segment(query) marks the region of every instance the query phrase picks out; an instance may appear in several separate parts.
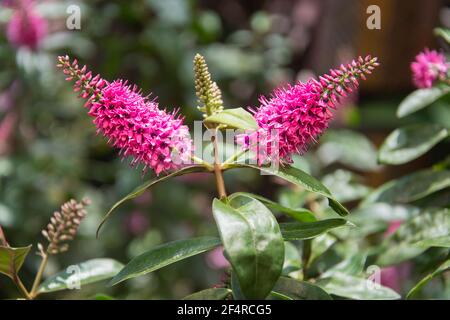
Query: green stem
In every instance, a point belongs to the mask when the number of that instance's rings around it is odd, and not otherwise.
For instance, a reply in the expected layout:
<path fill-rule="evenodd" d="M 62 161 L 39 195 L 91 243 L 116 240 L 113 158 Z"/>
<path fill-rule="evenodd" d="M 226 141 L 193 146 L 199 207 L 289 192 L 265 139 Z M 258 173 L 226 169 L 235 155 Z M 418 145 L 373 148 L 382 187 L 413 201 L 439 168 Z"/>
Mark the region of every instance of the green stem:
<path fill-rule="evenodd" d="M 21 280 L 18 276 L 19 275 L 15 275 L 13 281 L 24 297 L 28 300 L 32 300 L 32 298 L 30 294 L 25 287 Z"/>
<path fill-rule="evenodd" d="M 223 162 L 222 167 L 225 168 L 230 164 L 237 160 L 240 157 L 245 154 L 248 150 L 246 150 L 245 149 L 237 152 Z"/>
<path fill-rule="evenodd" d="M 208 170 L 213 171 L 214 169 L 213 165 L 211 165 L 211 164 L 207 162 L 202 159 L 195 156 L 191 156 L 190 158 L 195 162 L 198 164 L 204 165 Z"/>
<path fill-rule="evenodd" d="M 225 199 L 227 195 L 226 192 L 225 185 L 222 172 L 222 166 L 219 160 L 218 146 L 217 142 L 216 135 L 218 129 L 216 128 L 217 129 L 213 129 L 211 140 L 213 144 L 214 150 L 214 171 L 216 180 L 216 184 L 218 192 L 219 198 L 221 199 Z"/>
<path fill-rule="evenodd" d="M 48 257 L 49 257 L 48 253 L 41 252 L 42 258 L 42 259 L 38 272 L 34 281 L 32 289 L 30 293 L 31 300 L 38 296 L 38 287 L 40 283 L 45 269 L 48 261 Z"/>

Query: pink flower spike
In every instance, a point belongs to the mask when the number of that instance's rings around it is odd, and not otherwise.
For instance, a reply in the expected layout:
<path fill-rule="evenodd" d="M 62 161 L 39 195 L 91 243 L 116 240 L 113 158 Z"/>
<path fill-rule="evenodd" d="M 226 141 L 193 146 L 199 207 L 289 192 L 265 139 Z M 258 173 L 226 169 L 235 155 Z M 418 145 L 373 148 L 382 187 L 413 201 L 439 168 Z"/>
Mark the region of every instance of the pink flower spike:
<path fill-rule="evenodd" d="M 446 80 L 449 68 L 449 64 L 446 60 L 445 55 L 434 50 L 430 50 L 426 48 L 423 52 L 419 53 L 411 64 L 411 69 L 413 76 L 413 81 L 414 85 L 418 88 L 429 88 L 433 86 L 438 80 Z"/>
<path fill-rule="evenodd" d="M 160 109 L 155 101 L 142 96 L 138 88 L 130 85 L 124 80 L 116 80 L 110 83 L 99 76 L 92 77 L 91 71 L 85 74 L 85 70 L 79 70 L 77 64 L 70 63 L 69 57 L 59 57 L 59 66 L 69 71 L 70 75 L 77 79 L 74 90 L 80 90 L 82 98 L 87 99 L 86 107 L 89 109 L 88 114 L 93 117 L 98 133 L 102 133 L 113 147 L 119 149 L 119 153 L 123 158 L 132 157 L 132 166 L 140 163 L 144 165 L 144 171 L 149 167 L 153 169 L 157 175 L 180 167 L 190 156 L 193 149 L 188 127 L 183 124 L 183 119 L 177 115 L 177 111 L 169 113 Z"/>
<path fill-rule="evenodd" d="M 365 79 L 364 74 L 369 72 L 370 67 L 378 65 L 377 59 L 368 56 L 364 59 L 360 57 L 347 65 L 341 65 L 339 69 L 330 71 L 330 73 L 319 77 L 318 81 L 313 79 L 306 82 L 299 82 L 293 86 L 289 85 L 284 88 L 275 89 L 269 98 L 261 97 L 259 109 L 252 111 L 260 129 L 251 133 L 239 135 L 235 141 L 245 149 L 249 149 L 255 154 L 259 165 L 266 164 L 276 160 L 282 164 L 291 162 L 293 154 L 306 152 L 309 146 L 317 141 L 318 137 L 326 130 L 332 117 L 331 109 L 335 109 L 340 97 L 346 95 L 358 86 L 358 79 Z"/>

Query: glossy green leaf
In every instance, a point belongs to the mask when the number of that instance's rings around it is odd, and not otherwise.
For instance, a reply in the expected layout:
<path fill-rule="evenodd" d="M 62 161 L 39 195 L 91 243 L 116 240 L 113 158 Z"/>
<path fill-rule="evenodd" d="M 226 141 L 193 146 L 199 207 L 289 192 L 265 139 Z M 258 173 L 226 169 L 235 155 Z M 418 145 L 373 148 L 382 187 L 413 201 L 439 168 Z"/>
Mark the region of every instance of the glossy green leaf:
<path fill-rule="evenodd" d="M 245 192 L 238 192 L 229 196 L 229 199 L 233 199 L 234 197 L 241 196 L 246 196 L 251 197 L 260 201 L 268 207 L 268 208 L 284 213 L 292 218 L 301 222 L 311 222 L 317 220 L 312 212 L 306 209 L 302 208 L 294 209 L 286 207 L 280 204 L 259 195 L 254 194 Z"/>
<path fill-rule="evenodd" d="M 442 37 L 449 45 L 450 43 L 450 30 L 445 28 L 435 28 L 433 31 L 435 35 Z"/>
<path fill-rule="evenodd" d="M 280 278 L 273 289 L 271 294 L 276 297 L 287 300 L 332 300 L 329 294 L 320 287 L 307 282 L 295 280 L 291 278 L 285 277 L 280 277 Z"/>
<path fill-rule="evenodd" d="M 192 294 L 187 296 L 182 299 L 184 300 L 224 300 L 231 294 L 231 290 L 226 288 L 210 288 Z"/>
<path fill-rule="evenodd" d="M 406 163 L 419 157 L 424 154 L 449 135 L 448 130 L 439 125 L 433 124 L 416 124 L 397 129 L 388 136 L 382 146 L 381 146 L 378 158 L 381 163 L 396 165 Z"/>
<path fill-rule="evenodd" d="M 122 269 L 123 264 L 115 260 L 106 258 L 101 258 L 99 259 L 94 259 L 78 264 L 67 267 L 66 269 L 46 279 L 39 287 L 38 292 L 43 293 L 53 292 L 62 290 L 79 288 L 84 285 L 108 279 L 117 274 Z"/>
<path fill-rule="evenodd" d="M 361 278 L 337 272 L 332 277 L 321 279 L 316 283 L 327 292 L 334 295 L 346 298 L 361 300 L 390 300 L 399 299 L 400 295 L 391 289 L 375 283 L 369 279 Z"/>
<path fill-rule="evenodd" d="M 134 258 L 110 281 L 110 285 L 115 285 L 125 280 L 143 275 L 154 271 L 179 261 L 196 255 L 212 249 L 220 245 L 221 244 L 220 239 L 213 237 L 200 237 L 190 239 L 174 241 L 157 246 L 142 254 Z"/>
<path fill-rule="evenodd" d="M 424 108 L 430 105 L 434 102 L 448 93 L 450 89 L 444 88 L 432 87 L 434 88 L 419 89 L 413 92 L 406 97 L 400 104 L 397 110 L 397 115 L 399 118 L 404 117 Z"/>
<path fill-rule="evenodd" d="M 240 287 L 239 281 L 237 276 L 235 272 L 231 272 L 231 280 L 230 278 L 232 293 L 234 301 L 235 300 L 245 300 L 247 299 L 244 295 Z"/>
<path fill-rule="evenodd" d="M 114 204 L 104 217 L 98 227 L 97 232 L 97 238 L 101 228 L 110 216 L 114 210 L 125 202 L 129 200 L 133 199 L 139 196 L 143 193 L 149 188 L 158 183 L 169 179 L 170 178 L 196 172 L 206 172 L 206 167 L 199 165 L 192 165 L 173 172 L 167 175 L 160 177 L 155 178 L 148 181 L 136 188 L 130 193 L 120 200 Z"/>
<path fill-rule="evenodd" d="M 437 268 L 436 270 L 429 274 L 418 282 L 408 293 L 406 297 L 406 299 L 413 299 L 416 294 L 430 281 L 435 277 L 449 270 L 450 270 L 450 259 L 448 259 Z"/>
<path fill-rule="evenodd" d="M 353 254 L 334 266 L 330 268 L 324 273 L 320 276 L 324 278 L 333 276 L 336 273 L 342 273 L 348 275 L 357 276 L 363 272 L 367 257 L 367 253 L 361 253 Z"/>
<path fill-rule="evenodd" d="M 351 172 L 346 170 L 339 169 L 326 175 L 322 178 L 322 182 L 330 191 L 337 200 L 341 202 L 348 202 L 358 200 L 366 196 L 372 189 L 360 183 L 361 178 L 357 175 Z"/>
<path fill-rule="evenodd" d="M 346 225 L 351 225 L 347 220 L 338 218 L 340 219 L 329 219 L 313 222 L 302 223 L 298 222 L 286 223 L 281 223 L 280 226 L 282 235 L 284 239 L 288 241 L 295 240 L 300 240 L 311 239 L 320 235 L 332 229 Z"/>
<path fill-rule="evenodd" d="M 450 233 L 450 211 L 447 209 L 437 209 L 424 212 L 401 225 L 397 230 L 384 241 L 382 250 L 377 259 L 376 264 L 382 266 L 390 266 L 413 258 L 419 255 L 429 248 L 436 245 L 432 240 L 441 241 L 443 237 L 447 237 Z"/>
<path fill-rule="evenodd" d="M 372 171 L 377 169 L 376 156 L 377 152 L 375 147 L 371 141 L 367 137 L 360 133 L 349 130 L 329 130 L 321 139 L 321 143 L 317 150 L 317 154 L 321 162 L 325 167 L 337 162 L 345 165 L 351 168 L 363 171 Z"/>
<path fill-rule="evenodd" d="M 361 205 L 362 206 L 377 202 L 396 203 L 409 203 L 418 200 L 443 189 L 450 187 L 450 170 L 439 170 L 427 169 L 425 170 L 418 171 L 395 180 L 390 181 L 378 188 L 368 195 Z"/>
<path fill-rule="evenodd" d="M 236 108 L 234 109 L 226 109 L 219 113 L 217 113 L 206 118 L 204 120 L 205 123 L 223 124 L 227 126 L 227 128 L 241 129 L 246 130 L 257 130 L 258 126 L 255 119 L 249 112 L 242 108 Z"/>
<path fill-rule="evenodd" d="M 237 277 L 241 290 L 247 299 L 262 299 L 266 297 L 275 284 L 281 273 L 284 259 L 284 244 L 278 223 L 270 211 L 258 200 L 245 196 L 238 196 L 225 203 L 217 199 L 213 200 L 213 213 L 224 245 L 226 256 L 230 262 Z"/>
<path fill-rule="evenodd" d="M 349 213 L 347 209 L 335 199 L 328 189 L 319 181 L 313 177 L 301 170 L 297 168 L 290 166 L 281 167 L 277 169 L 269 167 L 259 167 L 255 165 L 245 164 L 241 164 L 235 165 L 229 167 L 243 167 L 252 168 L 260 171 L 264 174 L 269 175 L 273 175 L 299 186 L 310 192 L 312 192 L 328 198 L 329 204 L 332 209 L 341 216 L 345 216 Z"/>
<path fill-rule="evenodd" d="M 4 274 L 13 279 L 17 275 L 25 260 L 32 246 L 30 245 L 26 247 L 20 247 L 16 248 L 3 246 L 0 246 L 0 273 Z"/>

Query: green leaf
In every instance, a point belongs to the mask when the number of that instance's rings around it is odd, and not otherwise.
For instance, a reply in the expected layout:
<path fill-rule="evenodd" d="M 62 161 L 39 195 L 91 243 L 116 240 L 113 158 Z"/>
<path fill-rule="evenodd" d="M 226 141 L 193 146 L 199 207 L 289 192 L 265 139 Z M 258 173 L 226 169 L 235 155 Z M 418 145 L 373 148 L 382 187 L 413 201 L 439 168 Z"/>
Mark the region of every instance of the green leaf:
<path fill-rule="evenodd" d="M 26 247 L 20 247 L 16 248 L 3 246 L 0 246 L 0 273 L 4 274 L 12 279 L 17 275 L 25 260 L 32 246 L 30 245 Z"/>
<path fill-rule="evenodd" d="M 301 257 L 299 251 L 299 249 L 294 245 L 291 242 L 285 241 L 285 254 L 282 274 L 287 276 L 288 275 L 292 272 L 297 271 L 301 269 Z"/>
<path fill-rule="evenodd" d="M 322 179 L 323 184 L 327 186 L 327 187 L 336 199 L 341 202 L 348 202 L 358 200 L 366 196 L 372 189 L 360 183 L 359 180 L 363 180 L 358 176 L 352 172 L 345 170 L 339 169 L 324 176 Z"/>
<path fill-rule="evenodd" d="M 438 268 L 418 282 L 408 293 L 406 297 L 406 299 L 412 299 L 425 285 L 435 277 L 449 270 L 450 270 L 450 259 L 448 259 L 438 267 Z"/>
<path fill-rule="evenodd" d="M 337 272 L 332 277 L 321 279 L 316 283 L 327 292 L 337 296 L 359 300 L 390 300 L 399 299 L 400 295 L 391 289 L 375 283 L 369 279 L 366 279 L 352 276 Z"/>
<path fill-rule="evenodd" d="M 221 244 L 220 239 L 213 237 L 199 237 L 190 239 L 174 241 L 157 246 L 142 254 L 134 258 L 110 281 L 110 285 L 115 285 L 125 280 L 147 274 L 171 264 L 215 248 Z"/>
<path fill-rule="evenodd" d="M 375 202 L 400 203 L 409 203 L 423 198 L 438 191 L 442 190 L 450 186 L 450 170 L 440 170 L 426 169 L 424 170 L 418 171 L 395 180 L 390 181 L 378 188 L 368 195 L 361 205 L 362 207 Z"/>
<path fill-rule="evenodd" d="M 98 259 L 94 259 L 78 264 L 67 267 L 66 270 L 60 272 L 46 279 L 39 287 L 38 292 L 41 293 L 46 293 L 69 289 L 74 289 L 84 285 L 108 279 L 116 275 L 123 266 L 124 265 L 115 260 L 106 258 L 102 258 Z"/>
<path fill-rule="evenodd" d="M 187 296 L 182 299 L 184 300 L 224 300 L 231 294 L 231 290 L 226 288 L 210 288 L 192 294 Z"/>
<path fill-rule="evenodd" d="M 377 259 L 376 264 L 383 266 L 388 266 L 400 263 L 413 258 L 421 254 L 428 248 L 436 245 L 436 242 L 442 241 L 442 237 L 447 237 L 450 233 L 450 211 L 447 209 L 436 209 L 424 212 L 401 225 L 397 230 L 384 241 L 383 246 L 384 250 L 382 250 Z"/>
<path fill-rule="evenodd" d="M 432 87 L 434 88 L 419 89 L 413 92 L 404 99 L 400 104 L 397 111 L 397 116 L 400 118 L 404 117 L 413 113 L 430 105 L 434 102 L 448 93 L 450 89 L 446 88 Z"/>
<path fill-rule="evenodd" d="M 278 281 L 272 291 L 273 296 L 288 300 L 332 300 L 328 293 L 318 286 L 312 284 L 304 281 L 298 281 L 291 278 L 285 277 L 281 277 Z"/>
<path fill-rule="evenodd" d="M 339 263 L 335 265 L 322 274 L 321 277 L 325 278 L 333 276 L 336 272 L 342 273 L 348 275 L 357 276 L 363 272 L 367 257 L 367 253 L 361 253 L 353 254 L 345 259 Z"/>
<path fill-rule="evenodd" d="M 274 210 L 284 213 L 292 218 L 301 222 L 311 222 L 317 220 L 312 212 L 306 209 L 302 208 L 294 209 L 286 207 L 282 205 L 264 197 L 255 194 L 244 192 L 238 192 L 229 196 L 229 199 L 232 199 L 238 196 L 245 196 L 253 198 L 260 201 L 268 207 Z"/>
<path fill-rule="evenodd" d="M 237 108 L 233 109 L 226 109 L 219 113 L 210 116 L 204 119 L 204 123 L 224 124 L 229 128 L 248 130 L 257 130 L 258 126 L 253 116 L 248 112 L 242 108 Z"/>
<path fill-rule="evenodd" d="M 389 135 L 381 147 L 378 158 L 381 163 L 396 165 L 406 163 L 419 157 L 424 154 L 449 135 L 448 130 L 439 125 L 433 124 L 416 124 L 397 129 Z"/>
<path fill-rule="evenodd" d="M 442 37 L 446 42 L 450 44 L 450 30 L 445 28 L 435 28 L 433 31 L 435 35 Z"/>
<path fill-rule="evenodd" d="M 317 154 L 321 162 L 325 166 L 327 166 L 337 162 L 345 165 L 351 168 L 363 171 L 372 171 L 377 169 L 376 156 L 377 151 L 374 145 L 367 137 L 360 133 L 349 130 L 329 130 L 321 139 L 321 143 L 317 150 Z"/>
<path fill-rule="evenodd" d="M 268 295 L 281 274 L 284 258 L 284 244 L 278 223 L 270 211 L 259 201 L 247 196 L 239 196 L 230 200 L 227 204 L 217 199 L 213 200 L 213 212 L 225 249 L 226 256 L 230 262 L 236 275 L 243 294 L 249 299 L 263 299 Z"/>
<path fill-rule="evenodd" d="M 191 165 L 193 166 L 188 166 L 176 171 L 164 176 L 155 178 L 148 181 L 144 183 L 136 188 L 130 193 L 120 200 L 114 204 L 104 217 L 99 225 L 96 234 L 98 238 L 100 229 L 115 209 L 125 202 L 129 200 L 133 199 L 139 196 L 152 186 L 158 183 L 169 179 L 170 178 L 191 173 L 200 172 L 206 172 L 206 167 L 199 165 Z"/>
<path fill-rule="evenodd" d="M 328 198 L 330 207 L 337 213 L 343 217 L 349 213 L 347 209 L 335 199 L 327 188 L 318 180 L 299 169 L 291 166 L 286 166 L 276 169 L 268 167 L 259 167 L 255 165 L 245 164 L 237 164 L 229 167 L 243 167 L 252 168 L 260 171 L 265 174 L 270 175 L 274 175 L 278 177 L 301 187 L 310 192 L 312 192 Z"/>
<path fill-rule="evenodd" d="M 450 235 L 446 235 L 446 236 L 435 237 L 421 240 L 415 243 L 414 245 L 420 247 L 428 248 L 433 247 L 439 247 L 450 248 Z"/>
<path fill-rule="evenodd" d="M 347 220 L 338 218 L 340 219 L 328 219 L 314 222 L 302 223 L 299 222 L 283 223 L 280 224 L 281 233 L 286 241 L 297 240 L 301 240 L 310 239 L 318 236 L 332 229 L 346 225 L 351 225 Z"/>

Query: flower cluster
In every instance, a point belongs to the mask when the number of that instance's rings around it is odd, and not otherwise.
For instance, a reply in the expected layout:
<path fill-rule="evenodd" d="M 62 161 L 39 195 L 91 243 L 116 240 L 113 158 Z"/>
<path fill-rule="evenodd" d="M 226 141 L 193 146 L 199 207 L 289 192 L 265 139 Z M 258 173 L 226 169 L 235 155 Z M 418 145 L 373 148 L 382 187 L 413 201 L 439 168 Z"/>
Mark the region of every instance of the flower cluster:
<path fill-rule="evenodd" d="M 212 81 L 211 74 L 210 74 L 204 57 L 197 53 L 194 58 L 194 66 L 195 84 L 196 94 L 198 98 L 199 107 L 197 107 L 200 111 L 204 113 L 204 117 L 221 112 L 223 109 L 223 104 L 221 92 L 216 82 Z"/>
<path fill-rule="evenodd" d="M 159 108 L 157 102 L 141 95 L 136 86 L 129 85 L 126 81 L 120 80 L 109 82 L 103 79 L 98 75 L 94 76 L 85 67 L 79 68 L 77 61 L 71 62 L 68 56 L 59 57 L 59 67 L 63 68 L 68 80 L 75 80 L 74 90 L 80 93 L 80 97 L 87 100 L 86 106 L 97 128 L 97 132 L 103 134 L 111 145 L 119 149 L 123 157 L 133 156 L 132 165 L 136 165 L 141 162 L 144 166 L 144 172 L 149 166 L 158 174 L 177 168 L 188 159 L 192 151 L 192 142 L 187 125 L 183 125 L 183 119 L 177 115 L 177 111 L 168 112 Z"/>
<path fill-rule="evenodd" d="M 411 64 L 411 69 L 413 76 L 413 81 L 414 85 L 418 88 L 429 88 L 433 86 L 437 80 L 441 80 L 441 81 L 446 79 L 449 68 L 449 64 L 446 60 L 445 55 L 434 50 L 425 49 L 425 50 L 417 55 L 415 59 Z"/>
<path fill-rule="evenodd" d="M 335 108 L 340 96 L 344 97 L 358 87 L 358 79 L 365 79 L 365 75 L 371 73 L 374 68 L 378 66 L 377 59 L 369 56 L 365 58 L 360 57 L 346 65 L 341 65 L 339 69 L 331 70 L 329 74 L 321 76 L 318 80 L 310 80 L 305 83 L 300 82 L 295 85 L 276 89 L 269 98 L 260 97 L 260 107 L 252 110 L 259 127 L 257 131 L 237 136 L 237 142 L 255 153 L 259 165 L 274 161 L 282 163 L 292 163 L 292 155 L 296 153 L 303 154 L 310 144 L 314 142 L 325 131 L 332 116 L 330 109 Z"/>
<path fill-rule="evenodd" d="M 54 213 L 46 229 L 42 231 L 43 236 L 48 240 L 49 244 L 46 252 L 54 255 L 68 250 L 68 246 L 67 241 L 73 240 L 76 234 L 81 221 L 85 217 L 87 213 L 84 208 L 86 206 L 90 204 L 90 200 L 86 198 L 79 203 L 73 199 L 63 204 L 60 211 Z M 40 246 L 40 251 L 44 252 L 41 244 Z"/>
<path fill-rule="evenodd" d="M 35 11 L 34 2 L 28 0 L 17 1 L 14 12 L 7 26 L 7 32 L 6 32 L 8 40 L 14 47 L 25 47 L 35 51 L 47 34 L 48 24 L 46 20 Z"/>

